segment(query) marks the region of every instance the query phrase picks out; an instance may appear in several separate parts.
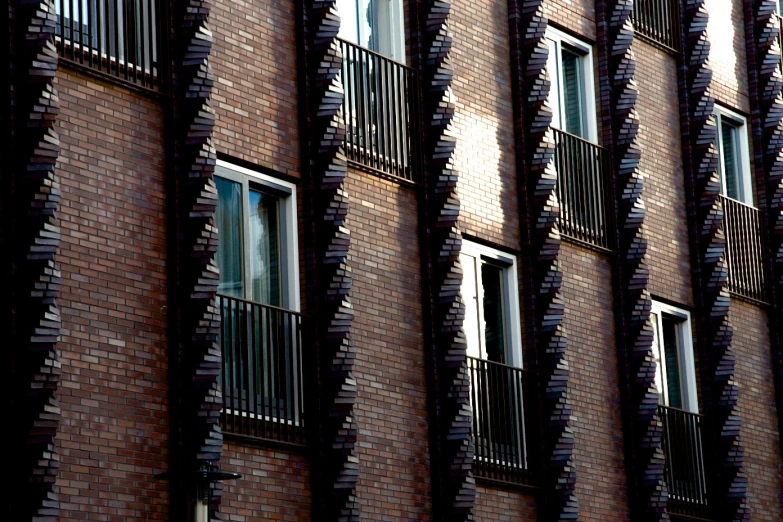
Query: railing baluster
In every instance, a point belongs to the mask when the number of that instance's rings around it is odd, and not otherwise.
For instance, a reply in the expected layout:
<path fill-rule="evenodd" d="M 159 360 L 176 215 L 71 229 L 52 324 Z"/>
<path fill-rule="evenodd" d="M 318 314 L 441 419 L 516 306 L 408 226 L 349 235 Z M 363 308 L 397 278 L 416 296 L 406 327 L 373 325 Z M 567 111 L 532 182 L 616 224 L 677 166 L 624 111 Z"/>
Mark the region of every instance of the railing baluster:
<path fill-rule="evenodd" d="M 727 197 L 722 196 L 722 201 L 724 212 L 724 231 L 726 239 L 726 260 L 729 277 L 728 284 L 729 290 L 735 294 L 761 302 L 767 301 L 766 287 L 765 266 L 766 255 L 759 211 L 753 207 Z"/>
<path fill-rule="evenodd" d="M 674 51 L 679 51 L 680 43 L 680 25 L 678 0 L 636 0 L 632 12 L 632 20 L 636 32 L 649 38 Z"/>

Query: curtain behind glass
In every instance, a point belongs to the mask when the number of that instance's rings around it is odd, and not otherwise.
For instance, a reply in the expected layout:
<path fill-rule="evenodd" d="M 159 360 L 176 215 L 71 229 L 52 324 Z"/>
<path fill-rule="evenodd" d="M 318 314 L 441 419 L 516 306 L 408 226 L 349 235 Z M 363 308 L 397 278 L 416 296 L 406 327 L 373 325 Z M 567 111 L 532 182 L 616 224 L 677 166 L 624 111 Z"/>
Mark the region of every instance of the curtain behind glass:
<path fill-rule="evenodd" d="M 721 134 L 723 145 L 723 165 L 726 183 L 725 192 L 728 197 L 736 200 L 740 200 L 740 196 L 738 188 L 739 179 L 738 178 L 738 155 L 737 151 L 738 143 L 737 136 L 738 132 L 736 127 L 721 119 Z"/>
<path fill-rule="evenodd" d="M 278 209 L 278 198 L 267 194 L 251 190 L 249 194 L 250 214 L 249 234 L 250 243 L 251 299 L 256 302 L 277 306 L 281 306 L 280 297 L 280 263 Z"/>
<path fill-rule="evenodd" d="M 565 126 L 565 131 L 578 136 L 584 138 L 583 109 L 582 104 L 581 87 L 582 81 L 580 67 L 581 58 L 577 55 L 564 49 L 562 52 L 562 67 L 564 96 Z"/>
<path fill-rule="evenodd" d="M 486 358 L 491 361 L 508 364 L 505 346 L 503 289 L 502 276 L 503 269 L 487 263 L 482 263 L 481 270 L 481 281 L 483 288 L 484 329 L 486 346 Z"/>
<path fill-rule="evenodd" d="M 217 253 L 217 263 L 220 273 L 218 292 L 240 298 L 244 298 L 244 290 L 242 280 L 242 222 L 241 201 L 242 193 L 241 184 L 216 176 L 214 177 L 218 192 L 218 203 L 215 215 L 215 220 L 219 233 L 219 239 Z"/>
<path fill-rule="evenodd" d="M 668 406 L 683 409 L 683 398 L 681 382 L 681 374 L 679 361 L 680 343 L 678 332 L 678 326 L 679 322 L 663 314 L 662 321 L 664 352 L 666 368 L 666 386 L 668 394 Z"/>

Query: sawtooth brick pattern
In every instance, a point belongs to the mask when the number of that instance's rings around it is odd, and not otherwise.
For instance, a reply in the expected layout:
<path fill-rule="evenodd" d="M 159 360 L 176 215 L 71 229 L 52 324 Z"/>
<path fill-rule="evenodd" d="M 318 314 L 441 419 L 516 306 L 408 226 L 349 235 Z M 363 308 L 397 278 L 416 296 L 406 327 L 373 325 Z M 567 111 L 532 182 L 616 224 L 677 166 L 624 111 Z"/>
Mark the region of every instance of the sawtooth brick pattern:
<path fill-rule="evenodd" d="M 575 442 L 574 459 L 578 467 L 576 490 L 578 498 L 587 500 L 580 502 L 580 520 L 602 522 L 630 520 L 624 460 L 623 429 L 621 416 L 619 376 L 615 335 L 612 289 L 607 283 L 612 280 L 610 260 L 590 250 L 565 243 L 561 250 L 563 274 L 563 299 L 567 303 L 563 323 L 569 339 L 571 368 L 570 393 L 573 405 L 573 421 Z"/>
<path fill-rule="evenodd" d="M 57 394 L 61 373 L 58 346 L 61 330 L 61 318 L 57 300 L 61 283 L 57 255 L 61 234 L 57 213 L 61 197 L 59 176 L 56 167 L 60 146 L 56 126 L 59 110 L 59 100 L 54 80 L 58 66 L 58 57 L 54 43 L 56 18 L 53 0 L 19 2 L 19 21 L 23 42 L 18 63 L 19 96 L 18 103 L 19 140 L 13 145 L 20 156 L 16 181 L 18 207 L 15 243 L 19 247 L 15 274 L 15 332 L 16 411 L 11 412 L 12 422 L 6 438 L 13 449 L 12 461 L 20 466 L 11 468 L 16 486 L 9 492 L 9 503 L 12 507 L 11 518 L 18 520 L 39 520 L 56 519 L 61 512 L 55 484 L 60 464 L 55 440 L 61 415 Z"/>
<path fill-rule="evenodd" d="M 477 520 L 484 522 L 537 522 L 537 502 L 532 494 L 510 490 L 494 488 L 478 484 L 475 511 Z"/>
<path fill-rule="evenodd" d="M 525 169 L 518 174 L 526 185 L 526 203 L 531 257 L 530 278 L 533 284 L 534 306 L 529 323 L 534 325 L 538 379 L 543 399 L 539 405 L 542 437 L 541 458 L 541 482 L 546 500 L 543 518 L 552 522 L 579 518 L 579 502 L 574 490 L 577 477 L 573 455 L 574 445 L 572 409 L 569 387 L 570 373 L 568 344 L 562 324 L 565 305 L 562 294 L 562 274 L 560 263 L 561 238 L 558 226 L 559 208 L 555 187 L 557 175 L 553 164 L 554 142 L 551 128 L 552 112 L 547 100 L 551 82 L 546 69 L 548 46 L 544 37 L 548 22 L 544 14 L 543 0 L 525 0 L 509 4 L 509 19 L 514 28 L 515 92 L 519 98 L 515 125 L 518 135 L 518 153 L 525 155 Z"/>
<path fill-rule="evenodd" d="M 310 466 L 307 457 L 280 450 L 273 450 L 238 444 L 228 441 L 224 444 L 222 463 L 225 468 L 243 474 L 239 480 L 223 482 L 223 494 L 221 506 L 221 515 L 227 520 L 234 522 L 243 522 L 275 520 L 290 522 L 307 522 L 318 519 L 312 519 L 312 502 L 310 490 Z"/>
<path fill-rule="evenodd" d="M 162 137 L 163 115 L 159 104 L 126 90 L 61 69 L 56 80 L 61 96 L 60 134 L 64 148 L 58 165 L 63 193 L 60 215 L 64 235 L 61 247 L 63 282 L 61 305 L 63 318 L 62 355 L 63 381 L 60 392 L 63 416 L 58 442 L 61 449 L 62 469 L 59 484 L 63 520 L 168 520 L 168 484 L 153 476 L 168 469 L 168 361 L 166 337 L 166 254 L 164 160 Z"/>
<path fill-rule="evenodd" d="M 457 0 L 453 2 L 451 22 L 454 39 L 452 58 L 454 69 L 453 89 L 457 108 L 454 118 L 454 125 L 457 141 L 455 164 L 460 173 L 458 187 L 461 205 L 459 223 L 463 233 L 515 249 L 519 249 L 519 222 L 516 195 L 516 181 L 512 95 L 511 90 L 507 0 L 494 0 L 479 2 L 468 0 Z"/>
<path fill-rule="evenodd" d="M 639 96 L 636 104 L 640 125 L 638 141 L 643 151 L 639 166 L 640 170 L 645 177 L 644 196 L 647 209 L 645 224 L 647 232 L 650 273 L 650 292 L 654 295 L 666 298 L 686 307 L 694 305 L 691 287 L 691 271 L 684 174 L 683 169 L 679 103 L 677 91 L 677 69 L 676 58 L 640 39 L 634 39 L 634 50 L 637 62 L 636 73 Z"/>
<path fill-rule="evenodd" d="M 698 246 L 699 258 L 701 302 L 697 315 L 697 325 L 706 343 L 702 348 L 708 359 L 701 362 L 703 383 L 710 391 L 705 397 L 706 414 L 710 417 L 708 434 L 715 477 L 711 484 L 711 497 L 717 500 L 713 508 L 720 521 L 746 521 L 751 517 L 747 501 L 747 477 L 743 470 L 744 449 L 740 439 L 741 421 L 738 405 L 739 387 L 735 377 L 735 353 L 732 347 L 733 328 L 729 315 L 730 296 L 728 292 L 722 205 L 719 194 L 717 134 L 713 112 L 714 103 L 711 91 L 712 72 L 708 58 L 711 47 L 707 35 L 708 21 L 707 0 L 687 0 L 685 4 L 685 62 L 687 69 L 687 82 L 680 87 L 689 98 L 690 152 L 692 156 L 694 193 L 695 226 L 697 237 L 693 238 Z"/>
<path fill-rule="evenodd" d="M 418 245 L 417 197 L 415 191 L 369 175 L 350 171 L 347 186 L 353 198 L 349 225 L 353 234 L 349 261 L 355 275 L 352 292 L 356 313 L 351 332 L 356 348 L 357 357 L 355 366 L 358 394 L 355 417 L 359 429 L 357 451 L 361 465 L 357 493 L 367 519 L 379 521 L 422 521 L 431 519 L 428 417 L 422 317 L 421 273 Z"/>
<path fill-rule="evenodd" d="M 263 0 L 216 0 L 209 19 L 215 39 L 211 61 L 217 79 L 213 93 L 213 104 L 217 118 L 214 140 L 216 149 L 237 158 L 293 176 L 299 176 L 300 164 L 297 63 L 296 18 L 294 1 L 274 2 Z"/>
<path fill-rule="evenodd" d="M 459 292 L 462 279 L 462 271 L 459 259 L 463 236 L 458 225 L 461 204 L 456 190 L 460 172 L 454 168 L 454 153 L 456 145 L 454 122 L 455 107 L 452 91 L 453 76 L 452 49 L 453 38 L 449 22 L 452 6 L 450 0 L 430 0 L 423 6 L 423 60 L 422 89 L 425 100 L 423 122 L 427 129 L 427 141 L 423 148 L 428 158 L 427 171 L 430 243 L 434 356 L 439 378 L 440 416 L 441 468 L 435 472 L 441 474 L 442 491 L 435 501 L 444 520 L 463 522 L 474 520 L 475 480 L 472 472 L 474 449 L 470 434 L 471 412 L 465 335 L 462 328 L 465 307 Z"/>
<path fill-rule="evenodd" d="M 771 361 L 768 313 L 757 306 L 733 299 L 729 311 L 732 323 L 739 326 L 734 329 L 733 347 L 737 355 L 736 376 L 742 387 L 739 404 L 742 414 L 741 438 L 746 451 L 744 469 L 748 477 L 748 503 L 752 509 L 752 520 L 757 521 L 783 520 L 783 463 L 781 456 L 780 435 L 778 431 L 778 409 L 775 403 L 774 381 Z"/>
<path fill-rule="evenodd" d="M 351 298 L 352 274 L 347 258 L 352 237 L 347 222 L 350 201 L 346 185 L 347 164 L 343 147 L 345 128 L 342 116 L 343 90 L 340 79 L 342 60 L 337 39 L 340 23 L 336 2 L 312 0 L 308 5 L 308 22 L 311 34 L 309 60 L 312 104 L 310 108 L 312 134 L 310 138 L 312 183 L 315 193 L 315 212 L 317 223 L 316 261 L 318 265 L 318 282 L 319 316 L 318 339 L 321 373 L 321 476 L 317 482 L 323 501 L 321 515 L 325 521 L 359 521 L 361 508 L 356 495 L 356 487 L 360 471 L 356 445 L 358 430 L 354 415 L 357 392 L 354 370 L 356 351 L 350 332 L 354 314 Z"/>
<path fill-rule="evenodd" d="M 743 0 L 706 0 L 705 6 L 709 14 L 707 32 L 710 42 L 709 61 L 713 74 L 711 88 L 715 100 L 723 105 L 746 114 L 750 112 L 749 85 L 746 65 L 747 61 L 744 25 Z"/>

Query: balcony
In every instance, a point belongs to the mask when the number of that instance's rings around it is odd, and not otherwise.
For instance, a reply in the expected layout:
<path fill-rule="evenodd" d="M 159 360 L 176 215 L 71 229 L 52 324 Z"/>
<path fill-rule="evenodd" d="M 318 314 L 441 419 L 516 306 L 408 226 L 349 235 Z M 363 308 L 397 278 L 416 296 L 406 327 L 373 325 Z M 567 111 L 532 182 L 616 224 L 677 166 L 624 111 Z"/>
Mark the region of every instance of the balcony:
<path fill-rule="evenodd" d="M 471 430 L 475 448 L 474 473 L 478 476 L 497 481 L 518 484 L 530 484 L 529 469 L 527 458 L 525 413 L 523 404 L 524 370 L 503 364 L 467 356 L 469 373 L 471 380 L 471 403 L 473 416 Z"/>
<path fill-rule="evenodd" d="M 305 444 L 303 353 L 302 346 L 303 316 L 296 312 L 219 294 L 218 301 L 221 318 L 220 342 L 222 347 L 223 363 L 220 379 L 223 398 L 221 422 L 225 432 L 254 438 L 271 440 L 300 445 Z"/>
<path fill-rule="evenodd" d="M 553 129 L 555 141 L 554 163 L 558 174 L 557 185 L 557 192 L 560 203 L 560 213 L 559 222 L 561 233 L 579 242 L 603 250 L 611 250 L 611 226 L 614 207 L 611 195 L 609 177 L 610 170 L 607 152 L 600 146 L 558 129 Z"/>
<path fill-rule="evenodd" d="M 159 40 L 158 21 L 163 19 L 158 0 L 54 0 L 57 21 L 55 41 L 59 55 L 63 59 L 147 89 L 159 90 L 160 86 Z"/>
<path fill-rule="evenodd" d="M 724 218 L 724 228 L 726 239 L 726 259 L 728 267 L 728 285 L 729 291 L 741 297 L 763 303 L 768 301 L 765 272 L 766 252 L 764 241 L 763 219 L 758 209 L 722 195 Z"/>
<path fill-rule="evenodd" d="M 671 51 L 676 52 L 680 51 L 681 41 L 681 36 L 679 0 L 635 0 L 632 15 L 635 32 L 653 41 Z"/>
<path fill-rule="evenodd" d="M 665 474 L 669 495 L 668 509 L 669 513 L 699 520 L 710 520 L 702 438 L 703 417 L 701 415 L 666 406 L 659 406 L 659 415 L 663 425 L 663 448 L 666 460 Z"/>
<path fill-rule="evenodd" d="M 345 150 L 348 161 L 352 166 L 403 182 L 414 182 L 418 174 L 415 161 L 418 142 L 418 107 L 417 98 L 418 88 L 416 71 L 387 57 L 344 40 L 339 40 L 343 57 L 342 79 L 345 95 L 343 110 L 346 129 Z"/>

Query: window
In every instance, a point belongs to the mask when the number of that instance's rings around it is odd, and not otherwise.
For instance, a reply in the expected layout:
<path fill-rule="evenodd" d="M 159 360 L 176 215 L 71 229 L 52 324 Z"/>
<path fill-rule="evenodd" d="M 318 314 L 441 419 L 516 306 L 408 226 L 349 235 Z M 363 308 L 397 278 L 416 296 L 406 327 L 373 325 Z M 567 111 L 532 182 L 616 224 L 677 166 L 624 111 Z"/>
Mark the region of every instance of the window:
<path fill-rule="evenodd" d="M 654 301 L 651 315 L 654 333 L 654 351 L 656 363 L 656 387 L 661 405 L 698 413 L 698 405 L 691 334 L 690 313 L 670 306 Z"/>
<path fill-rule="evenodd" d="M 726 108 L 715 105 L 715 117 L 718 134 L 719 162 L 719 172 L 721 180 L 721 193 L 730 198 L 739 201 L 753 207 L 753 193 L 748 146 L 748 141 L 746 121 L 744 117 Z"/>
<path fill-rule="evenodd" d="M 705 471 L 702 444 L 702 418 L 698 413 L 698 400 L 692 343 L 690 314 L 684 310 L 654 301 L 652 305 L 651 318 L 653 325 L 653 349 L 656 366 L 655 384 L 659 399 L 659 414 L 663 427 L 663 447 L 666 460 L 665 474 L 669 492 L 669 503 L 668 508 L 671 513 L 703 517 L 708 513 Z"/>
<path fill-rule="evenodd" d="M 220 338 L 223 355 L 221 378 L 224 405 L 223 418 L 226 431 L 264 438 L 281 439 L 288 442 L 300 442 L 303 417 L 302 318 L 299 312 L 295 185 L 220 161 L 215 173 L 218 202 L 215 217 L 219 238 L 216 260 L 220 272 L 218 290 L 219 307 L 222 319 Z"/>
<path fill-rule="evenodd" d="M 551 83 L 549 99 L 553 112 L 552 127 L 556 128 L 595 143 L 597 139 L 593 74 L 592 47 L 556 29 L 548 27 L 546 35 L 549 46 L 549 51 L 547 67 Z"/>
<path fill-rule="evenodd" d="M 262 304 L 298 310 L 298 263 L 296 238 L 295 193 L 293 185 L 271 177 L 224 163 L 219 161 L 215 176 L 218 195 L 218 206 L 215 217 L 219 232 L 219 242 L 217 260 L 220 271 L 219 293 L 249 300 Z"/>
<path fill-rule="evenodd" d="M 463 326 L 467 341 L 468 367 L 471 378 L 472 430 L 475 447 L 475 473 L 492 478 L 502 478 L 507 481 L 525 482 L 526 459 L 523 396 L 523 376 L 515 257 L 480 245 L 464 242 L 460 259 L 463 270 L 461 294 L 465 304 L 465 315 Z"/>
<path fill-rule="evenodd" d="M 404 27 L 403 7 L 401 0 L 337 0 L 338 9 L 341 19 L 339 37 L 393 59 L 400 62 L 405 62 Z"/>
<path fill-rule="evenodd" d="M 157 0 L 55 0 L 55 11 L 57 15 L 57 26 L 56 31 L 58 50 L 67 58 L 89 66 L 144 85 L 150 82 L 149 76 L 157 76 L 158 49 L 157 32 Z"/>

